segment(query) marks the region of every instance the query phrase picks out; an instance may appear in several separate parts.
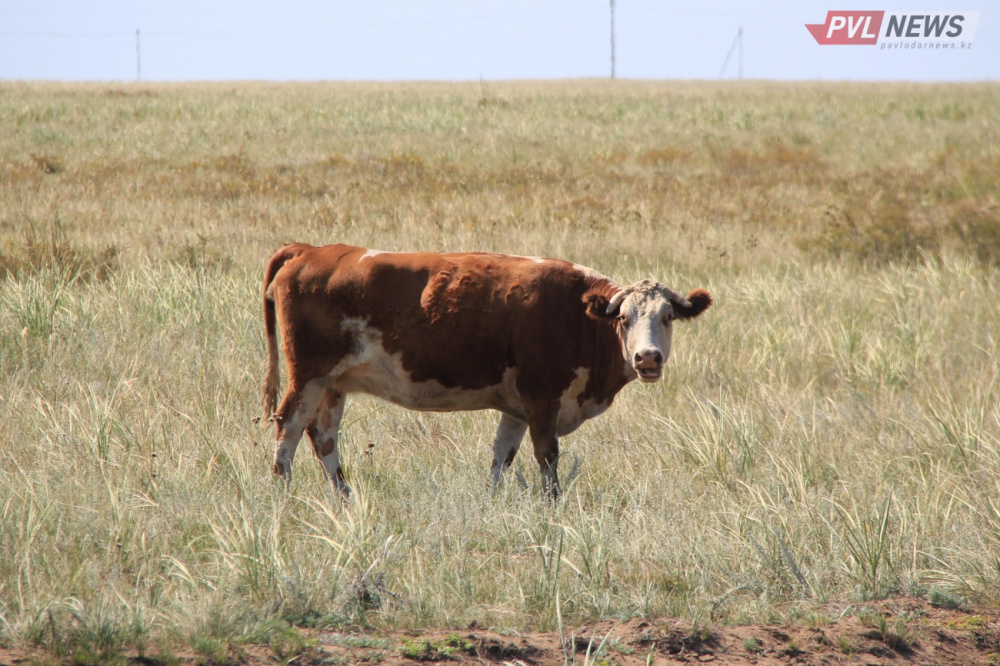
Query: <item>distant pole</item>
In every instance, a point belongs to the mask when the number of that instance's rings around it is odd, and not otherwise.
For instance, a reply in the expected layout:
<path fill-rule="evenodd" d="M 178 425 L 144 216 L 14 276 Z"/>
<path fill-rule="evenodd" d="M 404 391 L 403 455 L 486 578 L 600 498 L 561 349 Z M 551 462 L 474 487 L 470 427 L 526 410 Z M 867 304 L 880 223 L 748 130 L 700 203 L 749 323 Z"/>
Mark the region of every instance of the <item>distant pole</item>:
<path fill-rule="evenodd" d="M 738 49 L 739 64 L 738 65 L 739 69 L 738 74 L 740 81 L 743 77 L 743 28 L 741 26 L 728 51 L 718 77 L 721 81 L 727 66 L 734 52 Z"/>
<path fill-rule="evenodd" d="M 135 32 L 136 40 L 136 80 L 137 82 L 141 81 L 141 63 L 140 40 L 140 31 L 138 27 Z"/>
<path fill-rule="evenodd" d="M 739 44 L 739 80 L 743 81 L 743 29 L 741 25 L 738 32 Z"/>
<path fill-rule="evenodd" d="M 610 0 L 610 48 L 611 79 L 615 79 L 616 75 L 615 68 L 615 0 Z"/>

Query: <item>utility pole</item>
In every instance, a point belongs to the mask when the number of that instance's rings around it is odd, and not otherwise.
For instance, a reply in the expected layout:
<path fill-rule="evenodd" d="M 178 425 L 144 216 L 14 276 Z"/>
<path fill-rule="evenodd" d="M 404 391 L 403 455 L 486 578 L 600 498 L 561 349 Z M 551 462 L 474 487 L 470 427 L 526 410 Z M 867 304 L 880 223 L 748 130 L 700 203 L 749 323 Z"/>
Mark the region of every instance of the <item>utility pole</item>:
<path fill-rule="evenodd" d="M 734 50 L 738 49 L 738 76 L 739 80 L 743 80 L 743 29 L 741 25 L 726 56 L 718 77 L 721 81 L 726 68 L 733 54 Z"/>
<path fill-rule="evenodd" d="M 615 68 L 615 0 L 610 0 L 610 50 L 611 79 L 615 79 L 616 75 Z"/>
<path fill-rule="evenodd" d="M 137 82 L 141 81 L 141 65 L 140 42 L 140 31 L 138 27 L 135 32 L 136 40 L 136 80 Z"/>
<path fill-rule="evenodd" d="M 739 80 L 743 81 L 743 29 L 741 25 L 738 32 L 739 46 Z"/>

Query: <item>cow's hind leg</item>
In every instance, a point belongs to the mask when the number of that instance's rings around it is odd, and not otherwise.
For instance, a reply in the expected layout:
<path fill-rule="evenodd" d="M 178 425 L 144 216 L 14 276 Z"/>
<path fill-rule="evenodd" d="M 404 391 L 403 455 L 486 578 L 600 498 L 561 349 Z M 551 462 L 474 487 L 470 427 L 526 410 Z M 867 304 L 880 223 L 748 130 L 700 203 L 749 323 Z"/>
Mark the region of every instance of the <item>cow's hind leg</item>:
<path fill-rule="evenodd" d="M 517 453 L 528 425 L 505 414 L 501 415 L 493 447 L 494 452 L 491 473 L 493 482 L 498 484 L 504 471 L 509 467 Z"/>
<path fill-rule="evenodd" d="M 284 477 L 290 484 L 292 462 L 303 431 L 312 419 L 320 402 L 324 396 L 325 390 L 320 380 L 315 379 L 308 382 L 299 389 L 290 383 L 282 402 L 275 415 L 277 430 L 273 465 L 272 469 L 275 474 Z"/>
<path fill-rule="evenodd" d="M 331 389 L 327 389 L 319 405 L 314 418 L 305 430 L 312 441 L 313 448 L 334 488 L 346 496 L 350 495 L 350 488 L 346 483 L 339 459 L 338 445 L 340 424 L 342 419 L 346 400 L 346 396 L 341 392 Z"/>

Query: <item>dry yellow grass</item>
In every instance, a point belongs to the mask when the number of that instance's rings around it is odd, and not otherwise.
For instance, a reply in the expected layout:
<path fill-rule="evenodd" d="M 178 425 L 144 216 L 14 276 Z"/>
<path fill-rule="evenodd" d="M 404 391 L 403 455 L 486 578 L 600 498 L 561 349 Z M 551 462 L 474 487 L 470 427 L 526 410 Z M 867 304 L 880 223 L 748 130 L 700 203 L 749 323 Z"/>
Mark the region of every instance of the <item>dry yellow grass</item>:
<path fill-rule="evenodd" d="M 798 616 L 826 601 L 934 591 L 996 603 L 1000 552 L 1000 408 L 997 394 L 1000 234 L 1000 87 L 993 85 L 612 83 L 585 81 L 547 84 L 242 84 L 133 86 L 2 84 L 0 100 L 0 641 L 106 656 L 125 646 L 189 644 L 209 654 L 222 642 L 270 635 L 277 621 L 405 627 L 434 625 L 548 628 L 583 617 L 671 614 L 704 623 Z M 487 484 L 493 414 L 418 415 L 363 398 L 349 404 L 342 451 L 357 497 L 342 507 L 322 482 L 318 464 L 301 454 L 290 494 L 268 475 L 271 433 L 252 425 L 264 362 L 258 291 L 264 261 L 277 246 L 291 239 L 319 244 L 341 241 L 385 249 L 483 250 L 565 257 L 627 282 L 652 275 L 682 290 L 703 285 L 714 292 L 717 306 L 678 333 L 665 382 L 626 388 L 613 410 L 564 440 L 567 498 L 556 507 L 542 500 L 534 462 L 522 454 L 507 485 L 492 493 Z"/>

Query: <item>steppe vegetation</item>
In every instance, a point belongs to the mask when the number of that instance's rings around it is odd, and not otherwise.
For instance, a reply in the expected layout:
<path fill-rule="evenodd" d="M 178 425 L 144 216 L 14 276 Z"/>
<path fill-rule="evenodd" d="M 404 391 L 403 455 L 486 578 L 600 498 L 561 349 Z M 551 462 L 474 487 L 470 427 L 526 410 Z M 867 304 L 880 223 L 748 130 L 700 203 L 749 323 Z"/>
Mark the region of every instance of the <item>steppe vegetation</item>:
<path fill-rule="evenodd" d="M 479 626 L 499 632 L 559 630 L 587 620 L 675 616 L 698 628 L 753 622 L 819 622 L 832 602 L 855 605 L 905 593 L 948 606 L 1000 603 L 1000 85 L 947 85 L 580 82 L 563 83 L 98 85 L 0 84 L 0 646 L 37 648 L 82 664 L 116 660 L 126 649 L 168 663 L 182 648 L 217 663 L 241 643 L 266 642 L 284 659 L 309 649 L 298 628 L 401 630 Z M 547 502 L 527 447 L 499 490 L 487 484 L 495 417 L 493 413 L 417 414 L 362 397 L 349 402 L 340 449 L 355 496 L 344 504 L 332 492 L 304 442 L 289 491 L 269 474 L 273 431 L 255 425 L 265 360 L 259 290 L 264 265 L 274 248 L 292 241 L 353 243 L 382 249 L 481 250 L 568 258 L 625 282 L 653 276 L 680 290 L 708 287 L 717 302 L 703 317 L 678 329 L 664 381 L 655 386 L 628 386 L 610 411 L 562 440 L 564 500 Z M 458 638 L 403 646 L 437 656 L 467 647 Z"/>

